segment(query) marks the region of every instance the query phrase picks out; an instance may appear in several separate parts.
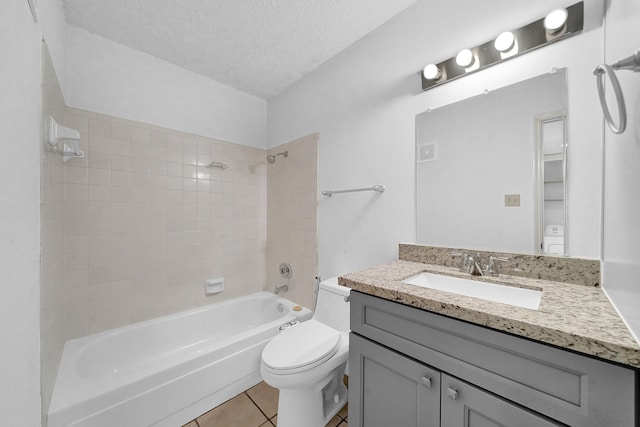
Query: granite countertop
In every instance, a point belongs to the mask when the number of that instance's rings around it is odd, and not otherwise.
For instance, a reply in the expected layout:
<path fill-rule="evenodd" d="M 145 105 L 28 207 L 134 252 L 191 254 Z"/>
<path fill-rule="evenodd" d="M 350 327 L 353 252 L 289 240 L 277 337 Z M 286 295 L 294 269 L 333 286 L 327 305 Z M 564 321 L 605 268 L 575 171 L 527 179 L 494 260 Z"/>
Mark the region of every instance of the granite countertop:
<path fill-rule="evenodd" d="M 640 369 L 640 347 L 604 293 L 601 288 L 553 281 L 506 275 L 498 277 L 472 277 L 451 267 L 407 261 L 396 261 L 339 277 L 339 284 L 360 292 L 494 329 Z M 429 272 L 520 287 L 542 290 L 543 294 L 538 311 L 406 284 L 402 281 L 422 272 Z"/>

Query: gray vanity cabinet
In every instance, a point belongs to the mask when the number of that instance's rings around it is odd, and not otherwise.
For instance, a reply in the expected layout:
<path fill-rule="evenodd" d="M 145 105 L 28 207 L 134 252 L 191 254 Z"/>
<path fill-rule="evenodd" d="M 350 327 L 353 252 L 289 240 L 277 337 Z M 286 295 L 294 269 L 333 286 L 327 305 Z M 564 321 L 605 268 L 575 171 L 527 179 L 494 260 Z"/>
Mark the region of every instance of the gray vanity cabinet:
<path fill-rule="evenodd" d="M 515 427 L 558 427 L 562 425 L 551 421 L 538 414 L 533 413 L 513 403 L 495 396 L 489 393 L 443 373 L 442 378 L 442 410 L 441 427 L 502 427 L 506 426 Z"/>
<path fill-rule="evenodd" d="M 560 426 L 516 405 L 411 359 L 380 345 L 353 334 L 350 343 L 350 406 L 349 421 L 351 425 L 369 427 L 501 427 L 505 426 L 540 427 Z"/>
<path fill-rule="evenodd" d="M 350 340 L 350 351 L 353 355 L 350 370 L 350 395 L 353 384 L 359 389 L 360 403 L 357 415 L 349 414 L 350 424 L 358 426 L 377 427 L 407 426 L 436 427 L 440 426 L 440 372 L 358 336 L 353 334 Z"/>
<path fill-rule="evenodd" d="M 478 427 L 500 426 L 523 427 L 575 426 L 580 427 L 638 427 L 638 370 L 599 360 L 379 298 L 351 291 L 349 424 L 361 427 L 403 427 L 407 426 Z"/>

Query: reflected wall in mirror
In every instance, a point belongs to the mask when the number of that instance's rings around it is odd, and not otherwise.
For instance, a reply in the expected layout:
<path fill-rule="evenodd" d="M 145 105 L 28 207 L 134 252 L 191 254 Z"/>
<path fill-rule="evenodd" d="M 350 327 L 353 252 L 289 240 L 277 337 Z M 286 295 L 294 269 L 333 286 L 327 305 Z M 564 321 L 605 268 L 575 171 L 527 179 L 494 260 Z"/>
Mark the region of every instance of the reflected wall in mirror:
<path fill-rule="evenodd" d="M 546 225 L 556 226 L 555 242 L 562 241 L 561 248 L 554 246 L 554 253 L 567 253 L 563 235 L 559 237 L 559 231 L 568 229 L 566 222 L 566 145 L 567 94 L 566 69 L 537 77 L 416 115 L 416 175 L 417 243 L 437 246 L 473 248 L 484 250 L 523 253 L 542 253 L 544 245 L 544 231 Z"/>
<path fill-rule="evenodd" d="M 566 196 L 567 192 L 566 169 L 566 112 L 559 112 L 539 116 L 536 121 L 537 138 L 535 147 L 536 161 L 538 168 L 535 180 L 538 186 L 536 212 L 539 216 L 536 220 L 536 247 L 540 247 L 543 254 L 558 255 L 565 255 L 567 250 L 566 239 L 567 234 L 566 219 Z"/>

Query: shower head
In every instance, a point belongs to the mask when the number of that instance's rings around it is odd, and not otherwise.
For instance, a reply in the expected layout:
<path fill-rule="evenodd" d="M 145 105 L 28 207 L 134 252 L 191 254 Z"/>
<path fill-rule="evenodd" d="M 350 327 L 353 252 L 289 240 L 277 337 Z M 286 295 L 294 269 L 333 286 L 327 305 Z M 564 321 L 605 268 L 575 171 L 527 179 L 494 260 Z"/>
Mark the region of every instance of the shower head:
<path fill-rule="evenodd" d="M 282 156 L 285 158 L 289 157 L 288 156 L 288 151 L 283 151 L 285 152 L 279 152 L 281 153 L 267 155 L 267 159 L 268 163 L 273 164 L 275 163 L 277 155 L 278 156 Z"/>

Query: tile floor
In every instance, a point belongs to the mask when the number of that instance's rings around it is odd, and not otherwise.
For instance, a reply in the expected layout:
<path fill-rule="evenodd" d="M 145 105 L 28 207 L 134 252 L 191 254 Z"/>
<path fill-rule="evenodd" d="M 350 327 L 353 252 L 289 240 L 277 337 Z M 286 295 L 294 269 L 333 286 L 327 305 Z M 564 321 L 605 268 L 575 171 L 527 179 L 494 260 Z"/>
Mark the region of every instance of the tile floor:
<path fill-rule="evenodd" d="M 262 382 L 257 385 L 229 400 L 182 427 L 272 427 L 277 425 L 278 390 Z M 325 427 L 348 427 L 347 413 L 348 403 Z"/>

